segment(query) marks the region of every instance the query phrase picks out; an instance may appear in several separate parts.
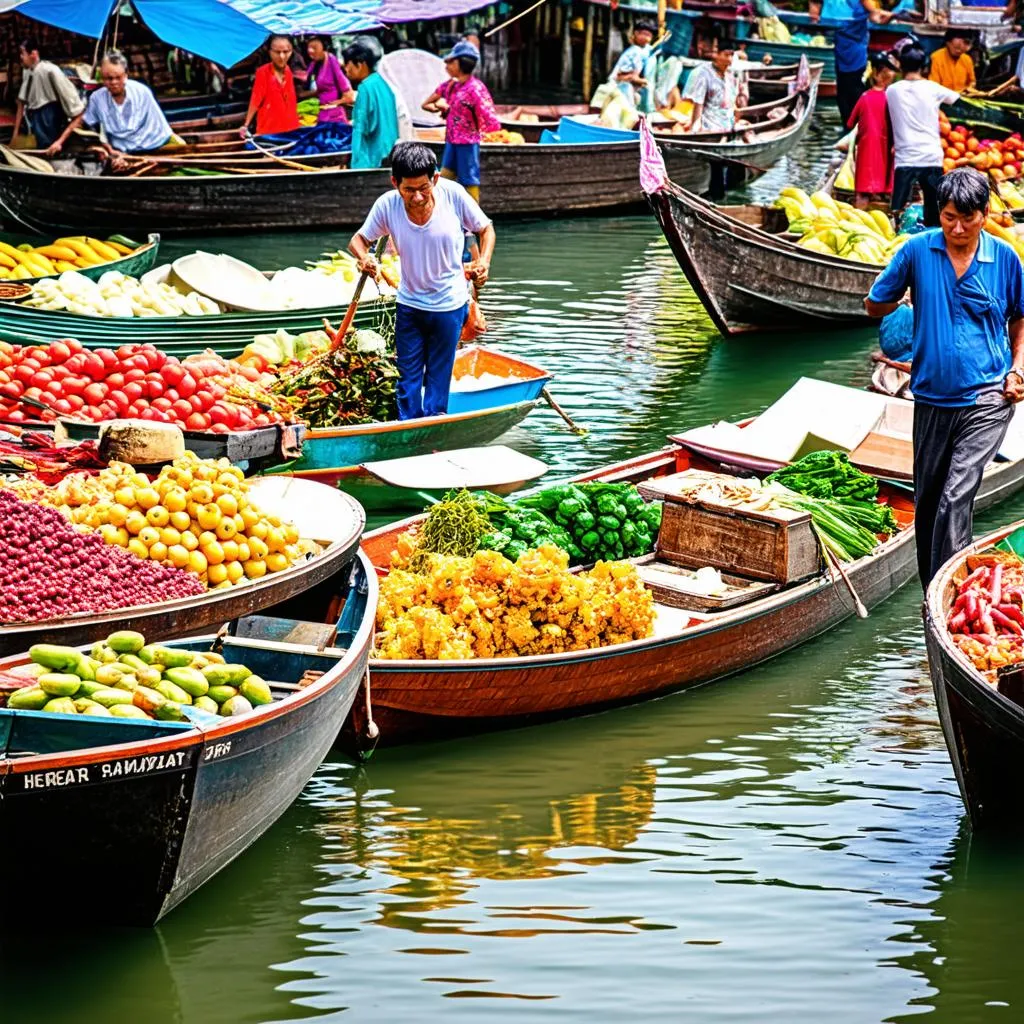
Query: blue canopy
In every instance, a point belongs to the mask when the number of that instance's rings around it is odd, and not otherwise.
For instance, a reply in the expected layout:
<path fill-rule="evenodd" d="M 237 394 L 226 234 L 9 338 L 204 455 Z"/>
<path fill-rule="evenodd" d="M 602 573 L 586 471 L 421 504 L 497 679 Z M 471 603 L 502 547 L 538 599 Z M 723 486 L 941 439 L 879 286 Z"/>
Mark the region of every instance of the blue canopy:
<path fill-rule="evenodd" d="M 257 49 L 269 33 L 337 35 L 365 31 L 390 21 L 451 16 L 485 5 L 485 0 L 299 0 L 131 0 L 136 11 L 151 30 L 165 42 L 230 67 Z M 118 0 L 0 0 L 0 11 L 15 10 L 33 19 L 83 35 L 100 38 Z"/>

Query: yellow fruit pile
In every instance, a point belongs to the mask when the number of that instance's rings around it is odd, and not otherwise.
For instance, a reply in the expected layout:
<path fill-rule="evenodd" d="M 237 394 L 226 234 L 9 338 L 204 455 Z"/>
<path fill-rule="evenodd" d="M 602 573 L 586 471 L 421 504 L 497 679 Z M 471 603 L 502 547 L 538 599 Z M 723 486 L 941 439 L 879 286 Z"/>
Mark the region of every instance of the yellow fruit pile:
<path fill-rule="evenodd" d="M 0 241 L 0 279 L 21 280 L 52 276 L 68 271 L 78 270 L 111 262 L 133 253 L 133 249 L 113 239 L 106 242 L 84 236 L 59 238 L 50 244 L 33 248 L 26 243 L 17 247 Z"/>
<path fill-rule="evenodd" d="M 248 485 L 241 470 L 224 460 L 202 460 L 188 451 L 152 479 L 126 464 L 115 462 L 95 476 L 71 474 L 52 488 L 33 481 L 18 482 L 11 487 L 21 497 L 55 507 L 74 523 L 97 531 L 106 542 L 125 548 L 134 555 L 193 572 L 211 588 L 221 588 L 286 569 L 303 554 L 297 527 L 260 511 L 248 498 Z"/>
<path fill-rule="evenodd" d="M 786 212 L 790 231 L 801 235 L 797 245 L 815 252 L 836 256 L 858 262 L 879 265 L 886 265 L 908 236 L 896 235 L 887 216 L 879 210 L 859 210 L 845 202 L 838 202 L 821 190 L 809 195 L 799 188 L 788 187 L 783 189 L 774 204 Z"/>
<path fill-rule="evenodd" d="M 655 614 L 653 597 L 640 580 L 633 564 L 600 562 L 588 573 L 569 573 L 567 554 L 550 544 L 525 552 L 514 564 L 495 551 L 478 551 L 473 557 L 433 556 L 422 574 L 394 568 L 381 582 L 377 618 L 376 656 L 385 659 L 463 659 L 523 656 L 589 649 L 651 636 Z"/>

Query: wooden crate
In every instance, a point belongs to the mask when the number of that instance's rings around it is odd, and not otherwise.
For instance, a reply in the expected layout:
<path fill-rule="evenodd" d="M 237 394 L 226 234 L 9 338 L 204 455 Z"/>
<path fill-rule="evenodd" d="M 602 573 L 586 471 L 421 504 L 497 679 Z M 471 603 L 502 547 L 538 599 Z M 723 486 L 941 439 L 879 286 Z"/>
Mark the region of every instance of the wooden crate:
<path fill-rule="evenodd" d="M 648 482 L 657 486 L 655 495 L 664 499 L 662 522 L 657 545 L 657 555 L 662 560 L 689 568 L 709 566 L 737 575 L 786 584 L 814 577 L 821 569 L 820 549 L 808 514 L 786 509 L 747 511 L 706 501 L 695 504 L 685 503 L 676 496 L 680 488 L 709 474 L 688 472 Z"/>
<path fill-rule="evenodd" d="M 778 583 L 747 579 L 723 572 L 722 579 L 728 588 L 724 593 L 714 596 L 695 594 L 679 588 L 680 578 L 691 573 L 692 569 L 653 560 L 637 566 L 637 573 L 647 589 L 652 592 L 657 602 L 672 607 L 701 612 L 722 611 L 756 600 L 779 589 Z"/>

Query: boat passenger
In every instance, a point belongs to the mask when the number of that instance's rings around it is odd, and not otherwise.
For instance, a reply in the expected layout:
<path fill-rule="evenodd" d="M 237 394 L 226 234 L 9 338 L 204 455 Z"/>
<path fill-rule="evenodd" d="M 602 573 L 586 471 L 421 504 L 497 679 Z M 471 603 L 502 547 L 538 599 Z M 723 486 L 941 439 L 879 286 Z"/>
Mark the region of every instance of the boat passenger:
<path fill-rule="evenodd" d="M 271 135 L 292 131 L 300 127 L 295 86 L 293 73 L 289 65 L 293 52 L 292 42 L 288 36 L 272 35 L 269 42 L 270 62 L 259 67 L 256 72 L 250 101 L 240 134 L 246 136 L 255 117 L 257 135 Z"/>
<path fill-rule="evenodd" d="M 846 127 L 856 128 L 855 159 L 855 205 L 861 209 L 867 209 L 870 203 L 888 197 L 892 191 L 893 171 L 892 144 L 886 100 L 886 90 L 895 78 L 897 67 L 895 61 L 885 52 L 871 55 L 871 87 L 859 97 Z"/>
<path fill-rule="evenodd" d="M 324 38 L 315 36 L 307 44 L 307 52 L 310 62 L 306 70 L 307 81 L 310 87 L 314 87 L 320 106 L 317 123 L 348 123 L 348 117 L 344 108 L 355 103 L 356 94 L 335 55 L 327 50 Z"/>
<path fill-rule="evenodd" d="M 922 72 L 926 58 L 922 49 L 913 46 L 901 50 L 898 58 L 903 78 L 889 87 L 885 95 L 892 133 L 895 168 L 891 201 L 891 211 L 898 215 L 908 203 L 915 182 L 920 185 L 923 196 L 924 225 L 928 227 L 939 226 L 939 208 L 936 197 L 936 186 L 943 173 L 943 151 L 939 122 L 940 105 L 954 103 L 959 97 L 956 92 L 924 78 Z"/>
<path fill-rule="evenodd" d="M 944 46 L 932 54 L 929 80 L 960 93 L 975 87 L 976 79 L 974 63 L 968 52 L 973 42 L 973 33 L 968 30 L 957 28 L 951 28 L 946 31 L 944 38 Z"/>
<path fill-rule="evenodd" d="M 459 182 L 479 203 L 480 189 L 479 149 L 483 133 L 498 131 L 502 128 L 490 93 L 486 86 L 474 73 L 479 60 L 479 49 L 463 39 L 444 58 L 448 80 L 440 85 L 422 104 L 422 109 L 440 114 L 446 119 L 446 141 L 441 163 L 441 176 Z"/>
<path fill-rule="evenodd" d="M 342 56 L 345 73 L 357 90 L 352 117 L 353 130 L 350 166 L 354 169 L 378 168 L 389 155 L 400 137 L 399 112 L 395 94 L 390 86 L 375 69 L 383 54 L 380 44 L 371 37 L 360 37 L 343 50 Z"/>
<path fill-rule="evenodd" d="M 687 81 L 683 95 L 684 100 L 690 100 L 693 105 L 689 131 L 720 132 L 730 132 L 735 124 L 735 114 L 739 91 L 738 79 L 730 70 L 734 53 L 730 46 L 724 45 L 713 52 L 709 62 L 702 64 L 692 72 Z M 709 198 L 717 201 L 724 197 L 727 185 L 728 166 L 720 162 L 711 162 Z"/>
<path fill-rule="evenodd" d="M 146 84 L 128 78 L 127 60 L 119 51 L 109 51 L 104 57 L 99 70 L 103 86 L 92 93 L 84 112 L 72 121 L 64 133 L 66 137 L 82 123 L 101 130 L 101 140 L 111 159 L 113 169 L 121 169 L 126 165 L 125 154 L 151 153 L 178 141 L 154 95 Z"/>
<path fill-rule="evenodd" d="M 446 414 L 456 350 L 468 312 L 469 295 L 467 278 L 479 288 L 486 284 L 496 236 L 490 220 L 462 186 L 439 176 L 433 150 L 417 142 L 401 142 L 394 147 L 391 164 L 393 190 L 377 198 L 364 224 L 350 241 L 349 251 L 357 258 L 360 270 L 376 277 L 379 269 L 369 247 L 378 239 L 389 235 L 402 260 L 402 273 L 397 297 L 395 339 L 399 374 L 398 391 L 398 415 L 401 420 Z M 479 234 L 480 257 L 463 267 L 463 241 L 465 231 Z"/>
<path fill-rule="evenodd" d="M 69 124 L 85 110 L 85 103 L 74 85 L 58 66 L 41 58 L 38 43 L 31 37 L 20 43 L 19 56 L 23 71 L 22 81 L 18 96 L 12 139 L 17 139 L 23 121 L 26 117 L 30 129 L 35 136 L 38 147 L 46 149 L 47 155 L 52 157 L 59 153 L 70 132 Z"/>
<path fill-rule="evenodd" d="M 885 24 L 892 18 L 892 12 L 881 9 L 877 0 L 826 0 L 822 10 L 822 17 L 828 19 L 838 19 L 840 23 L 835 32 L 836 98 L 842 125 L 848 123 L 856 102 L 865 88 L 869 34 L 869 22 L 876 24 Z"/>
<path fill-rule="evenodd" d="M 652 46 L 656 33 L 656 27 L 652 21 L 640 20 L 635 23 L 632 35 L 632 44 L 623 51 L 613 68 L 608 81 L 620 91 L 630 107 L 641 112 L 650 112 L 650 84 L 647 77 L 648 63 L 652 55 Z"/>
<path fill-rule="evenodd" d="M 914 396 L 913 437 L 917 558 L 920 578 L 925 586 L 948 559 L 972 542 L 973 506 L 985 466 L 999 452 L 1016 404 L 1024 397 L 1024 269 L 1013 247 L 984 231 L 989 205 L 988 177 L 966 166 L 947 173 L 936 185 L 941 228 L 924 231 L 908 239 L 875 281 L 864 303 L 868 316 L 881 317 L 894 312 L 909 289 L 914 312 L 910 386 Z"/>

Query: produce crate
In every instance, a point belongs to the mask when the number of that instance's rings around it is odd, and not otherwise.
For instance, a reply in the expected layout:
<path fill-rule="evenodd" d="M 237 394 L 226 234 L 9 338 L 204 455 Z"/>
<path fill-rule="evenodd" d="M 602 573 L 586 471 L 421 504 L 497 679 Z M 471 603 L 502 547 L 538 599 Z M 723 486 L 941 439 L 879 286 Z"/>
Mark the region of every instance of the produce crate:
<path fill-rule="evenodd" d="M 664 500 L 662 521 L 656 548 L 659 559 L 688 568 L 710 566 L 734 575 L 787 584 L 811 578 L 821 571 L 821 553 L 809 514 L 787 509 L 774 509 L 754 512 L 708 502 L 688 505 L 677 496 L 680 486 L 708 475 L 688 472 L 646 482 L 645 489 Z"/>

